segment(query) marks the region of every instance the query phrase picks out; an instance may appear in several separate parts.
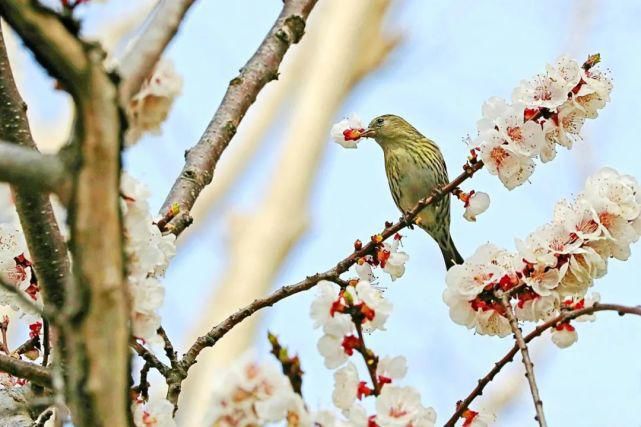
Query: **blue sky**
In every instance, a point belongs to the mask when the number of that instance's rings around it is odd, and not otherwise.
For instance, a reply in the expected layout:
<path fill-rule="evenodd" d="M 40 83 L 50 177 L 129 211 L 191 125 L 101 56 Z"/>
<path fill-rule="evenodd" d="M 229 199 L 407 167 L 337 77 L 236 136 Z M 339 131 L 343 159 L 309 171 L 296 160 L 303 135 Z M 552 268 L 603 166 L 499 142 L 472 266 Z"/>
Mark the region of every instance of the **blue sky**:
<path fill-rule="evenodd" d="M 484 170 L 466 187 L 489 192 L 493 205 L 475 224 L 463 221 L 461 206 L 454 202 L 452 232 L 461 253 L 468 256 L 481 244 L 490 241 L 512 250 L 514 237 L 522 237 L 551 218 L 554 201 L 580 192 L 586 176 L 606 165 L 641 178 L 641 153 L 638 97 L 641 91 L 641 57 L 638 53 L 640 3 L 633 1 L 460 2 L 408 0 L 399 2 L 389 17 L 389 29 L 401 30 L 407 37 L 382 69 L 358 85 L 336 116 L 356 111 L 366 120 L 385 112 L 402 115 L 441 146 L 453 176 L 459 169 L 467 153 L 462 138 L 474 134 L 482 103 L 491 96 L 509 97 L 518 82 L 541 71 L 560 54 L 569 54 L 579 60 L 599 51 L 614 80 L 612 100 L 599 117 L 586 123 L 582 140 L 572 151 L 561 150 L 555 161 L 538 167 L 529 183 L 510 192 Z M 125 155 L 127 168 L 153 189 L 152 207 L 157 208 L 183 165 L 183 151 L 197 141 L 223 95 L 226 85 L 256 48 L 280 9 L 280 1 L 239 0 L 232 2 L 198 1 L 168 53 L 185 79 L 184 90 L 160 136 L 147 137 Z M 386 294 L 396 306 L 387 332 L 373 334 L 368 341 L 382 355 L 406 354 L 410 370 L 405 383 L 420 389 L 424 403 L 434 406 L 442 423 L 450 416 L 456 401 L 466 396 L 478 380 L 512 345 L 512 340 L 478 336 L 451 321 L 441 297 L 444 286 L 444 268 L 436 245 L 420 230 L 405 232 L 404 249 L 411 256 L 405 277 L 390 285 Z M 557 350 L 546 338 L 533 354 L 547 417 L 551 425 L 638 425 L 638 409 L 641 403 L 641 360 L 638 356 L 641 328 L 637 319 L 604 313 L 593 323 L 578 325 L 579 342 L 567 350 Z M 344 150 L 329 142 L 311 199 L 312 225 L 281 268 L 274 287 L 299 280 L 309 274 L 324 270 L 346 255 L 355 238 L 365 239 L 399 215 L 388 191 L 381 152 L 377 145 L 365 142 L 356 150 Z M 270 175 L 280 142 L 277 124 L 248 173 L 199 239 L 194 240 L 175 260 L 166 278 L 167 302 L 163 311 L 164 323 L 172 336 L 179 336 L 196 320 L 194 316 L 225 263 L 227 212 L 251 210 Z M 267 353 L 263 337 L 267 328 L 278 333 L 285 344 L 300 354 L 306 374 L 303 389 L 312 407 L 331 405 L 331 378 L 315 348 L 319 332 L 312 331 L 307 309 L 314 291 L 291 298 L 264 312 L 257 342 L 259 351 Z M 641 304 L 640 270 L 641 247 L 635 245 L 629 262 L 611 261 L 607 276 L 597 281 L 594 290 L 601 293 L 603 302 Z M 64 96 L 49 97 L 51 84 L 32 63 L 27 64 L 30 85 L 24 88 L 33 121 L 57 121 Z M 527 425 L 535 414 L 525 386 L 500 417 L 498 426 Z M 128 7 L 125 1 L 113 0 L 111 5 L 86 10 L 89 27 L 104 19 L 117 19 L 112 12 Z"/>

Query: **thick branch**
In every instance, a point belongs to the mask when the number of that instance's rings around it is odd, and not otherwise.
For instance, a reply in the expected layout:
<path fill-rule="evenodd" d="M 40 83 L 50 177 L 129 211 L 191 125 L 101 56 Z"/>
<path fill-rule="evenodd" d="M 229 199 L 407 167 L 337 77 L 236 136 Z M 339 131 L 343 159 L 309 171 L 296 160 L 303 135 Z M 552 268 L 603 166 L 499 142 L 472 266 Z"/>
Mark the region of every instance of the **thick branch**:
<path fill-rule="evenodd" d="M 89 66 L 89 62 L 85 52 L 85 46 L 63 26 L 58 17 L 54 12 L 31 0 L 1 0 L 0 5 L 0 14 L 20 35 L 28 46 L 34 53 L 37 59 L 54 77 L 58 79 L 65 89 L 77 96 L 80 82 L 86 80 L 86 71 Z"/>
<path fill-rule="evenodd" d="M 300 40 L 303 35 L 307 17 L 318 0 L 285 0 L 283 8 L 278 18 L 256 52 L 242 69 L 239 75 L 231 81 L 225 95 L 214 116 L 196 145 L 187 151 L 185 166 L 174 184 L 159 213 L 163 215 L 175 204 L 179 204 L 181 213 L 175 217 L 163 231 L 170 231 L 177 235 L 190 224 L 191 220 L 189 213 L 202 189 L 211 182 L 216 165 L 222 154 L 229 144 L 246 112 L 253 103 L 261 90 L 268 82 L 277 78 L 279 65 L 290 46 Z"/>
<path fill-rule="evenodd" d="M 33 149 L 24 147 L 8 142 L 0 141 L 0 181 L 8 182 L 15 185 L 18 185 L 33 192 L 52 192 L 60 194 L 68 194 L 69 186 L 68 176 L 63 163 L 57 156 L 51 155 L 44 155 Z"/>
<path fill-rule="evenodd" d="M 56 14 L 31 0 L 3 0 L 0 4 L 0 12 L 35 54 L 37 60 L 60 81 L 62 85 L 74 98 L 77 118 L 72 153 L 74 157 L 73 194 L 69 207 L 74 276 L 67 300 L 77 306 L 74 319 L 65 337 L 64 358 L 66 397 L 72 411 L 75 425 L 127 425 L 131 423 L 129 404 L 128 298 L 124 278 L 123 232 L 120 211 L 119 183 L 120 175 L 120 148 L 122 144 L 122 127 L 115 84 L 102 65 L 104 53 L 96 46 L 83 43 L 70 27 L 64 25 Z"/>
<path fill-rule="evenodd" d="M 524 337 L 524 342 L 528 343 L 537 337 L 541 336 L 543 332 L 561 323 L 572 320 L 583 315 L 588 315 L 600 311 L 616 311 L 619 315 L 630 314 L 641 316 L 641 306 L 637 306 L 633 307 L 613 304 L 596 304 L 587 308 L 566 312 L 538 326 L 534 330 Z M 519 346 L 515 345 L 503 358 L 496 362 L 490 371 L 482 378 L 478 382 L 476 386 L 468 396 L 462 401 L 458 403 L 456 412 L 450 418 L 445 425 L 445 427 L 454 427 L 456 423 L 468 407 L 477 397 L 481 396 L 485 388 L 502 369 L 505 366 L 512 361 L 514 357 L 519 350 Z"/>
<path fill-rule="evenodd" d="M 536 381 L 533 364 L 530 357 L 528 348 L 525 342 L 520 328 L 507 295 L 503 295 L 501 301 L 506 311 L 506 316 L 510 324 L 516 344 L 520 351 L 522 356 L 522 361 L 524 365 L 526 373 L 525 375 L 528 381 L 536 412 L 535 420 L 537 421 L 540 427 L 546 427 L 547 425 L 543 409 L 543 404 Z"/>
<path fill-rule="evenodd" d="M 64 289 L 70 270 L 70 265 L 65 242 L 60 232 L 48 195 L 36 192 L 21 186 L 13 186 L 16 207 L 27 243 L 30 255 L 44 296 L 45 308 L 51 312 L 53 307 L 58 308 L 62 307 L 64 302 Z M 32 137 L 26 113 L 26 106 L 19 93 L 15 84 L 2 33 L 0 28 L 0 122 L 4 124 L 0 128 L 0 138 L 14 142 L 23 147 L 36 151 L 36 145 Z"/>
<path fill-rule="evenodd" d="M 48 369 L 36 364 L 28 362 L 6 355 L 0 354 L 0 370 L 16 377 L 26 379 L 33 383 L 44 387 L 51 388 L 52 386 L 52 377 L 50 372 Z"/>
<path fill-rule="evenodd" d="M 261 299 L 257 299 L 247 306 L 240 309 L 214 327 L 206 334 L 198 338 L 183 357 L 179 364 L 186 370 L 194 364 L 199 353 L 205 348 L 212 346 L 236 325 L 260 309 L 270 306 L 287 297 L 314 287 L 319 281 L 326 280 L 341 283 L 339 276 L 356 263 L 358 259 L 374 252 L 377 243 L 370 241 L 361 248 L 337 263 L 335 267 L 325 272 L 315 274 L 295 284 L 282 287 L 269 296 Z M 404 228 L 412 224 L 413 220 L 423 209 L 447 195 L 484 166 L 480 160 L 471 165 L 466 165 L 462 174 L 433 194 L 420 200 L 415 207 L 397 222 L 386 228 L 380 234 L 383 240 L 391 237 Z"/>
<path fill-rule="evenodd" d="M 125 104 L 138 92 L 145 78 L 149 76 L 167 46 L 176 34 L 188 10 L 196 0 L 161 0 L 154 10 L 153 15 L 145 30 L 135 41 L 122 60 L 118 71 L 122 79 L 119 89 L 121 102 Z"/>

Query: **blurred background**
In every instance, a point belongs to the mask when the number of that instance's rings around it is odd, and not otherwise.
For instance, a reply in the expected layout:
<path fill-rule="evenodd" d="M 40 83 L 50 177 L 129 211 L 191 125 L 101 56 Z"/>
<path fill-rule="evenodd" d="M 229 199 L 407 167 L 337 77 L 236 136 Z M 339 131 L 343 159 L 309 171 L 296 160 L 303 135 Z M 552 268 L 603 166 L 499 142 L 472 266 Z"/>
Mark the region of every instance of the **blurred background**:
<path fill-rule="evenodd" d="M 489 193 L 493 204 L 474 224 L 464 221 L 462 205 L 453 202 L 452 233 L 462 255 L 469 256 L 479 245 L 489 241 L 513 250 L 515 237 L 522 237 L 551 218 L 554 201 L 580 192 L 586 177 L 601 167 L 610 166 L 641 179 L 639 100 L 641 92 L 641 58 L 639 54 L 641 3 L 633 0 L 612 2 L 593 0 L 521 2 L 465 2 L 405 0 L 321 0 L 312 14 L 304 41 L 288 52 L 279 80 L 269 84 L 251 109 L 218 166 L 214 180 L 193 211 L 195 225 L 178 240 L 179 251 L 165 278 L 166 299 L 162 314 L 164 326 L 181 351 L 216 322 L 270 290 L 327 269 L 350 253 L 354 239 L 366 240 L 399 214 L 388 191 L 381 148 L 366 140 L 355 150 L 346 150 L 329 141 L 330 124 L 355 111 L 366 121 L 385 112 L 401 115 L 440 145 L 452 176 L 458 174 L 468 152 L 462 139 L 475 134 L 482 103 L 491 96 L 509 97 L 519 81 L 540 72 L 559 55 L 568 54 L 581 62 L 591 53 L 599 52 L 615 83 L 611 101 L 597 119 L 586 122 L 582 141 L 571 151 L 561 149 L 555 161 L 538 167 L 529 183 L 510 192 L 484 170 L 463 187 Z M 185 82 L 160 135 L 148 135 L 125 153 L 126 170 L 151 188 L 154 215 L 183 165 L 183 151 L 196 143 L 221 100 L 228 83 L 256 49 L 281 9 L 280 0 L 197 1 L 167 53 Z M 392 284 L 384 274 L 379 278 L 395 308 L 386 331 L 370 335 L 366 341 L 379 355 L 406 355 L 410 370 L 403 383 L 420 389 L 424 404 L 434 406 L 442 424 L 477 382 L 512 345 L 512 338 L 483 337 L 453 323 L 441 298 L 445 271 L 437 245 L 420 230 L 405 230 L 403 244 L 410 257 L 405 276 Z M 641 322 L 602 312 L 594 323 L 578 324 L 579 342 L 560 351 L 544 336 L 532 348 L 546 415 L 551 425 L 603 426 L 608 425 L 638 425 L 641 402 Z M 302 392 L 312 409 L 331 409 L 332 376 L 315 347 L 321 331 L 313 330 L 309 312 L 313 290 L 278 303 L 231 332 L 195 366 L 181 400 L 180 425 L 203 425 L 221 369 L 252 348 L 259 359 L 270 359 L 265 331 L 272 330 L 291 351 L 299 354 L 305 374 Z M 70 125 L 70 103 L 14 37 L 14 62 L 37 142 L 45 150 L 54 150 L 64 142 Z M 112 0 L 80 8 L 86 36 L 101 39 L 116 60 L 155 1 Z M 519 357 L 490 384 L 473 408 L 484 407 L 497 412 L 497 426 L 516 426 L 533 424 L 534 411 Z M 604 303 L 641 304 L 641 247 L 637 245 L 629 262 L 611 261 L 607 276 L 597 281 L 593 290 L 600 292 Z"/>

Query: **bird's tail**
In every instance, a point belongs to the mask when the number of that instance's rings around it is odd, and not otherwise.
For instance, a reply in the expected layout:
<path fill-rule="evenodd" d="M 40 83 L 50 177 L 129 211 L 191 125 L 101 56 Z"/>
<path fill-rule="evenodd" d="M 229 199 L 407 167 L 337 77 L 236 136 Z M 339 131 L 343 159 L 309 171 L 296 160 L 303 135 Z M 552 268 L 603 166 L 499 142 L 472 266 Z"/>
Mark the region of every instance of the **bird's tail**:
<path fill-rule="evenodd" d="M 437 241 L 441 250 L 447 270 L 456 264 L 462 264 L 464 260 L 458 251 L 451 237 L 450 233 L 446 233 L 442 238 Z"/>

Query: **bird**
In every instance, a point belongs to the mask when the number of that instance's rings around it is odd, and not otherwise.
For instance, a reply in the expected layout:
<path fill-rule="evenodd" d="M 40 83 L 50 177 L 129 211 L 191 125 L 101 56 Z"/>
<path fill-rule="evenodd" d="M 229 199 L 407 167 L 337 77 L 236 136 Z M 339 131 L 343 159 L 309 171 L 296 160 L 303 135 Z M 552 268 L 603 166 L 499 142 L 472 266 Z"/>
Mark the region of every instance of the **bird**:
<path fill-rule="evenodd" d="M 386 174 L 393 199 L 400 211 L 405 214 L 413 208 L 419 200 L 429 195 L 449 182 L 445 161 L 437 144 L 422 134 L 404 119 L 396 115 L 386 114 L 373 118 L 360 137 L 372 138 L 383 149 Z M 450 231 L 450 196 L 448 194 L 437 202 L 426 207 L 417 215 L 415 223 L 432 237 L 440 247 L 447 270 L 457 264 L 462 264 L 463 260 L 454 243 Z"/>

